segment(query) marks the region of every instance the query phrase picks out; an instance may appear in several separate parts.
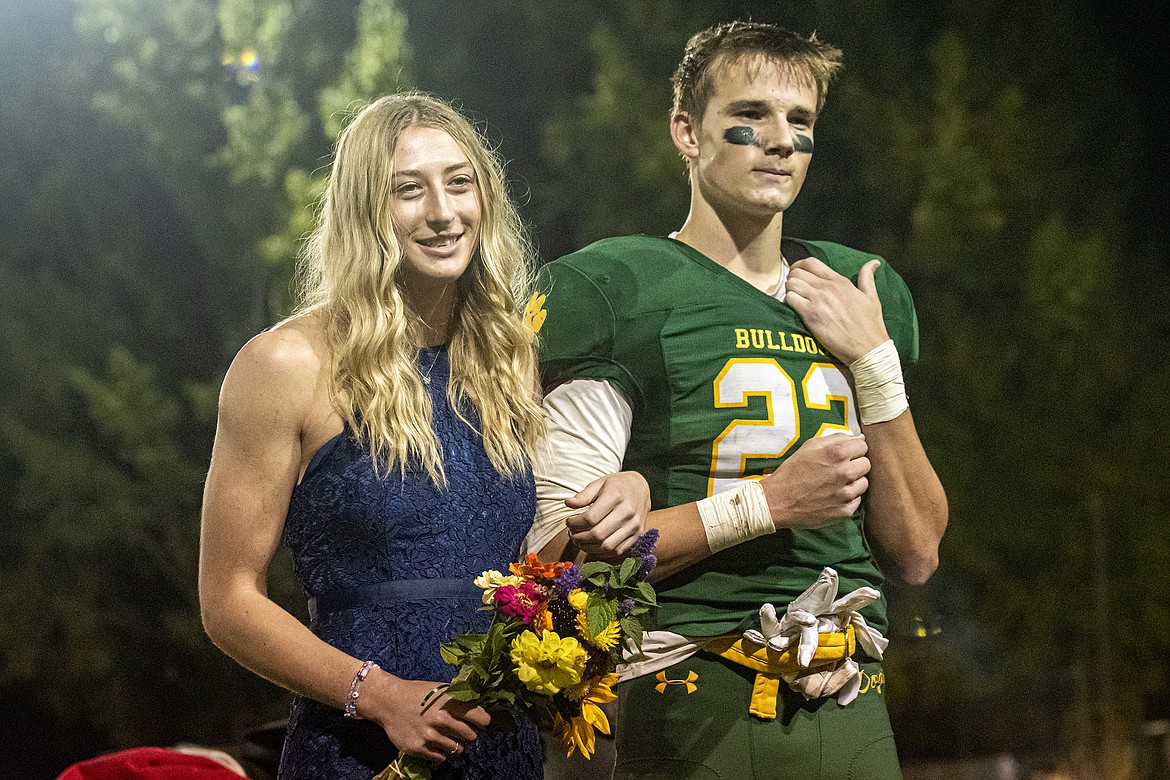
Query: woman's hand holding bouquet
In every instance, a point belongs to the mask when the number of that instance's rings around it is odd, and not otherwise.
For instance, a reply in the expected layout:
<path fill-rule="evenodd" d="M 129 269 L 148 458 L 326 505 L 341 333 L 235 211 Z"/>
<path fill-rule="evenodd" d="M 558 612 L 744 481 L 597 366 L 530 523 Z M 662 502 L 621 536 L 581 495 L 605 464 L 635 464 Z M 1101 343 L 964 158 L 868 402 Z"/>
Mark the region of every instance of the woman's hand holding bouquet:
<path fill-rule="evenodd" d="M 511 564 L 509 574 L 488 570 L 474 581 L 482 590 L 485 607 L 494 613 L 487 633 L 462 635 L 440 649 L 445 660 L 458 668 L 453 681 L 443 691 L 450 698 L 485 708 L 497 720 L 517 708 L 525 711 L 537 724 L 559 734 L 570 756 L 576 749 L 589 759 L 595 748 L 595 731 L 610 734 L 609 723 L 600 705 L 616 700 L 612 687 L 619 679 L 615 672 L 625 643 L 641 644 L 643 630 L 649 626 L 657 601 L 648 580 L 655 567 L 656 528 L 643 534 L 625 559 L 616 564 L 592 560 L 579 567 L 569 562 L 542 563 L 531 553 L 523 564 Z M 404 752 L 374 780 L 430 778 L 432 764 L 427 759 Z"/>

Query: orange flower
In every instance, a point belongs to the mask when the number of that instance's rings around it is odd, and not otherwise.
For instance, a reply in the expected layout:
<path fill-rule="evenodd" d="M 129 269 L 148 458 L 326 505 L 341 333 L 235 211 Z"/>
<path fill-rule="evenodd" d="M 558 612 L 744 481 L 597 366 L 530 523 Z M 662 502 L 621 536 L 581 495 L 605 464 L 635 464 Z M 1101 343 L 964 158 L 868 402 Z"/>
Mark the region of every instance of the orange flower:
<path fill-rule="evenodd" d="M 546 608 L 537 619 L 539 628 L 550 631 L 554 631 L 553 617 L 551 611 Z"/>
<path fill-rule="evenodd" d="M 536 578 L 553 579 L 560 575 L 564 570 L 572 566 L 572 562 L 542 563 L 535 553 L 529 553 L 523 563 L 510 563 L 510 570 L 513 575 L 534 579 Z"/>

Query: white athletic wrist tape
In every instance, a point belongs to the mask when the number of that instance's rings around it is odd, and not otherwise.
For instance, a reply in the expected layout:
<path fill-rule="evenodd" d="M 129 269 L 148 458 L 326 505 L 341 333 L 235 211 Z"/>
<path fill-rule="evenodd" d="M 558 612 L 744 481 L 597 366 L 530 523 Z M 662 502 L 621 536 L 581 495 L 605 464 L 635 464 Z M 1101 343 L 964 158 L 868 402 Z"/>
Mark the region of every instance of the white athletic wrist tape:
<path fill-rule="evenodd" d="M 776 531 L 760 480 L 746 480 L 742 485 L 698 501 L 697 505 L 710 548 L 713 553 L 741 543 Z"/>
<path fill-rule="evenodd" d="M 867 425 L 892 420 L 908 408 L 900 359 L 893 341 L 887 340 L 851 364 L 849 368 L 853 376 L 861 423 Z"/>

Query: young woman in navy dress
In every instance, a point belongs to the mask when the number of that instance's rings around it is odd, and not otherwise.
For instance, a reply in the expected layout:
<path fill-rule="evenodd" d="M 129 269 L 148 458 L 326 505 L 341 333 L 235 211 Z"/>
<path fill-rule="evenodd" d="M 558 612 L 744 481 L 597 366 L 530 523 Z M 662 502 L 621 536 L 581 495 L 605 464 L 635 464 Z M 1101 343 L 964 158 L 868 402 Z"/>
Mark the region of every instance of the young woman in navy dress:
<path fill-rule="evenodd" d="M 411 93 L 381 97 L 356 114 L 340 137 L 318 223 L 303 258 L 304 302 L 295 315 L 252 339 L 235 357 L 222 386 L 217 434 L 204 499 L 200 576 L 203 623 L 214 642 L 246 667 L 296 693 L 279 778 L 368 779 L 388 765 L 401 749 L 436 761 L 435 778 L 535 780 L 542 777 L 540 739 L 534 725 L 521 716 L 502 729 L 482 710 L 431 692 L 455 671 L 440 659 L 439 644 L 467 631 L 483 631 L 489 618 L 471 581 L 485 569 L 503 569 L 516 558 L 535 511 L 531 461 L 542 426 L 531 331 L 523 320 L 533 265 L 531 248 L 507 194 L 501 162 L 461 114 L 434 97 Z M 618 474 L 590 486 L 588 512 L 637 533 L 649 501 L 645 483 L 637 475 Z M 266 571 L 281 540 L 292 550 L 296 574 L 310 601 L 308 627 L 266 597 Z"/>

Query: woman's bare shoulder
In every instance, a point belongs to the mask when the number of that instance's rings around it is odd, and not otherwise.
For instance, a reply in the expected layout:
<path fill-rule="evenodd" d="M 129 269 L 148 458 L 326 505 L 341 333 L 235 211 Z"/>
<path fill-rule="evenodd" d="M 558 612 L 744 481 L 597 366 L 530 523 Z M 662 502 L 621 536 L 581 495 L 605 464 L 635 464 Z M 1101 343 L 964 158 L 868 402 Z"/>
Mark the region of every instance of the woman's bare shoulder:
<path fill-rule="evenodd" d="M 300 373 L 307 371 L 315 372 L 320 370 L 328 360 L 329 350 L 326 346 L 324 332 L 318 319 L 310 315 L 291 318 L 252 337 L 242 346 L 232 362 L 232 371 L 237 367 L 255 367 L 264 372 L 282 374 L 289 372 Z"/>
<path fill-rule="evenodd" d="M 234 401 L 250 406 L 254 404 L 276 407 L 287 405 L 302 409 L 312 401 L 330 364 L 329 354 L 320 318 L 312 313 L 291 318 L 253 337 L 239 350 L 227 372 L 221 394 L 221 406 Z"/>

